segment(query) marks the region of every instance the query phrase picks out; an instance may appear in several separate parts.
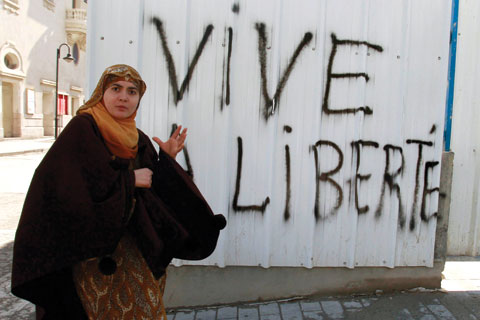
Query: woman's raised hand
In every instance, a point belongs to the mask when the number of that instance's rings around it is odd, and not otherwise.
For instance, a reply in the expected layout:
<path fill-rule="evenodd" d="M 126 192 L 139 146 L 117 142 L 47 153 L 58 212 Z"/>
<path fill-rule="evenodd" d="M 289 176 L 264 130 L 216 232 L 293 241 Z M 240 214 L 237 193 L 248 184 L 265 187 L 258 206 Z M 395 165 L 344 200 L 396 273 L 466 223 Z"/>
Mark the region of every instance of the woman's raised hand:
<path fill-rule="evenodd" d="M 182 126 L 178 126 L 177 128 L 168 140 L 164 142 L 157 137 L 153 137 L 153 140 L 158 144 L 160 148 L 174 159 L 175 159 L 177 154 L 184 148 L 184 143 L 187 136 L 187 131 L 186 127 L 182 132 Z"/>
<path fill-rule="evenodd" d="M 135 178 L 135 187 L 146 188 L 150 188 L 152 183 L 152 177 L 153 173 L 150 169 L 146 168 L 140 168 L 142 169 L 138 169 L 134 170 Z"/>

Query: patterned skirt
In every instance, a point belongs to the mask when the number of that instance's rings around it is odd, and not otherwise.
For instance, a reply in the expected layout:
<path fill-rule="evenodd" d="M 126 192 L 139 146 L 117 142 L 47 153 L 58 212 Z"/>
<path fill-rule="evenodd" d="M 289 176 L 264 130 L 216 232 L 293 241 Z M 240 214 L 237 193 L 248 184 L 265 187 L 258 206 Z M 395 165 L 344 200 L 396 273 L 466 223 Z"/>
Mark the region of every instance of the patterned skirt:
<path fill-rule="evenodd" d="M 99 258 L 90 259 L 74 265 L 73 274 L 76 289 L 86 313 L 91 320 L 103 319 L 107 320 L 114 319 L 124 320 L 131 319 L 143 319 L 147 320 L 156 319 L 167 319 L 162 297 L 164 292 L 166 275 L 157 280 L 153 275 L 131 236 L 125 235 L 120 241 L 112 257 L 116 261 L 117 267 L 116 272 L 112 275 L 106 276 L 99 271 L 98 264 Z"/>

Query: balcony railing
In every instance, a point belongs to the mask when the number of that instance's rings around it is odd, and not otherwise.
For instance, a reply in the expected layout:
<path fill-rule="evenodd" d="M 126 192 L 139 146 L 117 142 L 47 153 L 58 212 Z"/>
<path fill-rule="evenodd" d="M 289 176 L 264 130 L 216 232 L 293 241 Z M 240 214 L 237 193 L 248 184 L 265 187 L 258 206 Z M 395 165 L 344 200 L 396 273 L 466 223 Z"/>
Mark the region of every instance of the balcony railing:
<path fill-rule="evenodd" d="M 67 36 L 67 41 L 69 45 L 73 45 L 74 43 L 78 44 L 81 50 L 85 50 L 86 44 L 87 19 L 87 13 L 86 9 L 66 9 L 66 25 L 65 25 Z"/>
<path fill-rule="evenodd" d="M 66 12 L 66 19 L 69 20 L 75 20 L 82 21 L 86 24 L 87 15 L 87 11 L 84 9 L 67 9 Z"/>
<path fill-rule="evenodd" d="M 9 11 L 18 15 L 18 12 L 20 8 L 18 1 L 19 0 L 4 0 L 3 3 L 3 5 L 4 9 L 9 10 Z"/>

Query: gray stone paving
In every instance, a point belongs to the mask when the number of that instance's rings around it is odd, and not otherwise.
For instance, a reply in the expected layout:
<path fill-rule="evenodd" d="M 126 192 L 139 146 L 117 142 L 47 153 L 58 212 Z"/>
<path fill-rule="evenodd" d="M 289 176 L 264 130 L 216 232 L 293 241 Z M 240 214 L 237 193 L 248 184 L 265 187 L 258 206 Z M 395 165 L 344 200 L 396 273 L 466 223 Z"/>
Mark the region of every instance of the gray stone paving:
<path fill-rule="evenodd" d="M 298 302 L 294 302 L 290 303 L 286 303 L 280 304 L 281 314 L 283 319 L 286 320 L 301 320 L 303 317 L 302 312 L 300 308 L 300 306 Z"/>
<path fill-rule="evenodd" d="M 0 315 L 0 319 L 35 319 L 34 312 L 34 306 L 29 302 L 17 298 L 10 293 L 10 278 L 13 243 L 10 240 L 9 242 L 0 242 Z M 0 240 L 5 241 L 6 232 L 0 232 Z M 10 236 L 14 233 L 9 232 Z"/>
<path fill-rule="evenodd" d="M 356 297 L 349 296 L 337 297 L 306 298 L 292 301 L 276 301 L 261 303 L 244 304 L 233 306 L 222 306 L 199 309 L 181 309 L 169 311 L 169 320 L 180 320 L 187 319 L 184 315 L 188 313 L 188 318 L 194 320 L 205 319 L 208 309 L 212 317 L 207 319 L 251 319 L 306 320 L 311 319 L 315 320 L 340 319 L 390 319 L 449 320 L 462 319 L 480 320 L 479 311 L 471 306 L 480 306 L 480 292 L 476 291 L 466 292 L 452 292 L 448 293 L 437 291 L 432 292 L 408 292 Z M 216 318 L 212 316 L 216 314 Z"/>
<path fill-rule="evenodd" d="M 235 307 L 225 306 L 227 307 L 222 307 L 218 308 L 217 313 L 217 319 L 229 320 L 230 319 L 237 319 L 238 313 L 238 311 L 236 307 Z"/>
<path fill-rule="evenodd" d="M 13 241 L 20 214 L 25 196 L 34 171 L 43 157 L 42 153 L 35 153 L 21 154 L 24 148 L 12 140 L 0 142 L 0 185 L 0 319 L 17 319 L 21 320 L 26 319 L 35 319 L 34 311 L 34 307 L 31 303 L 17 298 L 10 293 L 11 265 L 12 259 Z M 30 142 L 28 141 L 20 141 L 20 144 L 26 143 L 30 149 L 37 148 L 38 143 L 43 144 L 43 140 L 39 142 L 35 141 Z M 11 156 L 6 153 L 18 153 L 23 155 Z"/>

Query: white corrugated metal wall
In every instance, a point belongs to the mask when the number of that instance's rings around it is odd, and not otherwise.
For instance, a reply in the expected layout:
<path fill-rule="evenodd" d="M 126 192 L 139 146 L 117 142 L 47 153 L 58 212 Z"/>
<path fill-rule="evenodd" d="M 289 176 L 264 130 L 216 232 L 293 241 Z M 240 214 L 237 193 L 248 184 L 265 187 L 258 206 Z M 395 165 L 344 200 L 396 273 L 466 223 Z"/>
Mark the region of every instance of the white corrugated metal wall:
<path fill-rule="evenodd" d="M 480 24 L 480 2 L 475 0 L 460 0 L 459 5 L 459 17 L 457 45 L 457 51 L 453 113 L 451 145 L 452 150 L 455 154 L 453 173 L 451 205 L 449 223 L 447 253 L 451 255 L 470 255 L 475 256 L 480 255 L 480 190 L 479 186 L 480 180 L 480 134 L 479 130 L 480 114 L 480 93 L 478 89 L 480 82 L 480 66 L 478 62 L 480 55 L 480 40 L 479 36 Z"/>
<path fill-rule="evenodd" d="M 128 63 L 138 68 L 148 86 L 137 121 L 139 127 L 150 135 L 166 139 L 175 123 L 189 128 L 186 152 L 176 158 L 185 168 L 192 167 L 195 181 L 216 212 L 226 214 L 228 224 L 213 255 L 199 264 L 217 265 L 280 266 L 338 266 L 352 268 L 358 266 L 432 266 L 441 157 L 447 77 L 451 5 L 449 1 L 361 0 L 203 1 L 110 1 L 93 2 L 89 7 L 90 89 L 106 66 L 116 63 Z"/>

